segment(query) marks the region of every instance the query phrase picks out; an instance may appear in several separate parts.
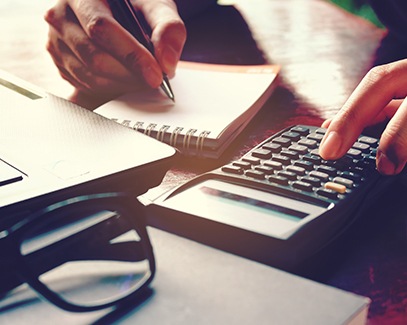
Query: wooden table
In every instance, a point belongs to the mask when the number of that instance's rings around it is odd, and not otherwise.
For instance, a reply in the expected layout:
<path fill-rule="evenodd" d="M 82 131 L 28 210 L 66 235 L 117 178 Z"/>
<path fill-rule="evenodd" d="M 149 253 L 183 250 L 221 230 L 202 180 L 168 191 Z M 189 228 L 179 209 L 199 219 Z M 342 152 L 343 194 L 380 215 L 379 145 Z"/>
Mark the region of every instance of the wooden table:
<path fill-rule="evenodd" d="M 189 179 L 194 176 L 240 156 L 253 146 L 280 129 L 293 124 L 304 124 L 319 125 L 325 119 L 334 115 L 372 64 L 375 52 L 384 34 L 382 30 L 322 0 L 235 0 L 214 8 L 187 23 L 189 38 L 182 58 L 186 60 L 220 63 L 238 63 L 243 64 L 271 62 L 282 65 L 281 75 L 282 82 L 259 115 L 219 161 L 206 161 L 183 158 L 168 172 L 161 186 L 150 193 L 154 195 Z M 372 298 L 368 324 L 394 324 L 407 323 L 407 258 L 406 213 L 400 198 L 406 194 L 405 186 L 401 179 L 383 200 L 374 206 L 368 216 L 372 221 L 355 230 L 330 259 L 321 261 L 320 271 L 308 276 L 319 281 Z M 72 87 L 60 78 L 57 71 L 45 50 L 47 27 L 41 18 L 46 8 L 53 4 L 52 0 L 35 1 L 11 0 L 0 3 L 0 35 L 2 40 L 0 69 L 4 69 L 63 97 L 68 97 L 72 91 Z M 231 7 L 229 3 L 236 3 L 236 7 Z"/>

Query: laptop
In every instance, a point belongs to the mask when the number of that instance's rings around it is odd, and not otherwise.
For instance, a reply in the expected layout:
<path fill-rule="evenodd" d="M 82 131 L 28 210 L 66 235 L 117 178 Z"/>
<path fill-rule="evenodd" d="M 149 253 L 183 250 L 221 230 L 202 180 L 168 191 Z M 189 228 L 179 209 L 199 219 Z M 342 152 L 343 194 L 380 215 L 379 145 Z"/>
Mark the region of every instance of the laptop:
<path fill-rule="evenodd" d="M 61 200 L 80 195 L 103 192 L 124 191 L 132 193 L 136 196 L 159 184 L 170 166 L 176 151 L 171 147 L 154 139 L 125 127 L 61 98 L 52 95 L 5 72 L 0 72 L 0 223 L 9 220 L 27 215 L 31 211 Z"/>

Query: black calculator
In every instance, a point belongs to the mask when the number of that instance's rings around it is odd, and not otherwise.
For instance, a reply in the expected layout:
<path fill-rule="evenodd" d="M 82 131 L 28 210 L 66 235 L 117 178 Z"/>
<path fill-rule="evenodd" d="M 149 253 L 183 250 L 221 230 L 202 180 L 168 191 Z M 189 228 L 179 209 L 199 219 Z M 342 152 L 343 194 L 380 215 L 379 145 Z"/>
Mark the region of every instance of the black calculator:
<path fill-rule="evenodd" d="M 392 183 L 393 177 L 382 177 L 376 169 L 375 158 L 379 140 L 362 134 L 342 158 L 330 161 L 322 159 L 318 152 L 320 142 L 327 130 L 316 126 L 296 125 L 275 134 L 252 149 L 239 159 L 212 171 L 199 176 L 160 197 L 149 206 L 149 223 L 154 226 L 235 254 L 267 264 L 289 270 L 293 269 L 325 247 L 346 230 L 356 221 L 366 205 L 374 201 Z"/>

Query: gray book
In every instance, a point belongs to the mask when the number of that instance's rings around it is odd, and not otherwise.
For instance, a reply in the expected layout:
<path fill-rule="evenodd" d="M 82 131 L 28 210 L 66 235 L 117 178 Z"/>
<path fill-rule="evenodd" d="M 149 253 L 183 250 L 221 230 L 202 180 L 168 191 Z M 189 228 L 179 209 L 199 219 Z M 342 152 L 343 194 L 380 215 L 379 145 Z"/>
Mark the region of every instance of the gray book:
<path fill-rule="evenodd" d="M 152 293 L 144 302 L 125 311 L 114 311 L 108 310 L 90 313 L 71 313 L 60 310 L 48 303 L 35 298 L 34 292 L 32 300 L 16 301 L 12 302 L 12 296 L 0 303 L 0 323 L 5 324 L 98 324 L 209 324 L 260 324 L 287 325 L 310 324 L 314 325 L 365 324 L 370 300 L 360 296 L 318 283 L 191 241 L 153 228 L 149 228 L 157 263 L 157 274 L 151 285 Z"/>

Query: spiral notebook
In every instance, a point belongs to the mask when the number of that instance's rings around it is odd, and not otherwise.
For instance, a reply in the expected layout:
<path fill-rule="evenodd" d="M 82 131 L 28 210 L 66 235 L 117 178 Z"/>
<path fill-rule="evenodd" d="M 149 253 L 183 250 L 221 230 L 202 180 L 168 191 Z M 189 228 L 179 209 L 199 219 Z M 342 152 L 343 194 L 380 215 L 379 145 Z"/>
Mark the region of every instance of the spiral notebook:
<path fill-rule="evenodd" d="M 175 95 L 175 103 L 170 100 L 160 89 L 152 89 L 144 92 L 128 93 L 97 108 L 95 112 L 138 131 L 148 135 L 177 148 L 182 154 L 210 158 L 218 158 L 228 146 L 239 134 L 265 103 L 273 91 L 279 70 L 279 66 L 275 65 L 238 66 L 234 65 L 223 65 L 189 62 L 181 62 L 178 67 L 176 77 L 171 80 L 171 85 Z"/>

